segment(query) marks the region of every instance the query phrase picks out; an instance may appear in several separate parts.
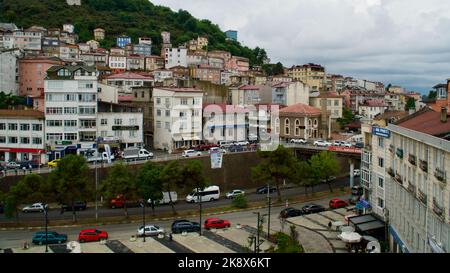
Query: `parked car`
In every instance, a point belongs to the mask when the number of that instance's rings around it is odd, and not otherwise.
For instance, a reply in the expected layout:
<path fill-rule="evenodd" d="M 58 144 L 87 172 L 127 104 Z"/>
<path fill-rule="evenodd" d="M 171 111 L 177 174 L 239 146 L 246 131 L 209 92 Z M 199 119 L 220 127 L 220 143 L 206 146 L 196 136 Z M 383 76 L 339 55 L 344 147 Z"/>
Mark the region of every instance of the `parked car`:
<path fill-rule="evenodd" d="M 221 187 L 212 185 L 200 190 L 201 191 L 197 191 L 197 189 L 193 189 L 193 191 L 186 196 L 186 202 L 191 203 L 200 202 L 206 202 L 210 201 L 219 200 L 220 198 L 220 188 Z"/>
<path fill-rule="evenodd" d="M 361 196 L 363 195 L 363 187 L 361 186 L 353 186 L 351 190 L 351 193 L 352 195 Z"/>
<path fill-rule="evenodd" d="M 117 198 L 112 198 L 109 203 L 110 208 L 114 209 L 117 208 L 124 208 L 125 204 L 126 204 L 128 208 L 141 206 L 142 201 L 140 200 L 133 200 L 125 199 L 124 195 L 121 194 L 116 197 Z"/>
<path fill-rule="evenodd" d="M 75 211 L 77 211 L 86 210 L 87 206 L 87 202 L 85 201 L 74 201 L 73 207 Z M 62 204 L 62 210 L 67 211 L 72 211 L 72 204 Z"/>
<path fill-rule="evenodd" d="M 57 167 L 58 162 L 62 159 L 54 159 L 56 160 L 49 161 L 48 164 L 49 167 Z"/>
<path fill-rule="evenodd" d="M 318 140 L 314 141 L 313 145 L 317 147 L 327 147 L 332 145 L 332 143 L 322 140 Z"/>
<path fill-rule="evenodd" d="M 219 145 L 215 144 L 201 144 L 199 145 L 192 149 L 194 149 L 198 151 L 207 151 L 211 149 L 212 148 L 219 147 Z"/>
<path fill-rule="evenodd" d="M 30 169 L 37 168 L 41 165 L 39 164 L 34 161 L 22 161 L 18 164 L 20 164 L 20 169 L 23 169 L 25 167 L 26 169 Z"/>
<path fill-rule="evenodd" d="M 217 218 L 209 218 L 205 220 L 204 224 L 204 228 L 207 229 L 216 228 L 214 229 L 228 228 L 232 225 L 231 224 L 228 220 L 225 220 Z"/>
<path fill-rule="evenodd" d="M 152 225 L 146 225 L 145 228 L 145 236 L 156 236 L 160 234 L 164 234 L 165 233 L 164 229 L 159 227 L 160 226 Z M 142 237 L 144 236 L 144 226 L 142 226 L 138 228 L 137 232 L 137 236 Z"/>
<path fill-rule="evenodd" d="M 223 141 L 219 141 L 219 147 L 223 148 L 227 148 L 231 146 L 232 146 L 234 141 L 225 141 L 221 140 Z"/>
<path fill-rule="evenodd" d="M 277 188 L 274 186 L 270 186 L 270 189 L 267 185 L 262 187 L 261 187 L 256 190 L 256 193 L 259 194 L 267 194 L 268 190 L 271 194 L 272 193 L 277 191 Z"/>
<path fill-rule="evenodd" d="M 354 144 L 355 149 L 356 148 L 360 148 L 360 149 L 364 148 L 364 143 L 358 142 Z"/>
<path fill-rule="evenodd" d="M 22 210 L 22 212 L 26 213 L 31 212 L 43 212 L 45 209 L 45 204 L 43 203 L 35 203 L 24 207 Z"/>
<path fill-rule="evenodd" d="M 345 142 L 343 141 L 335 140 L 334 142 L 333 140 L 332 146 L 343 146 L 341 145 Z"/>
<path fill-rule="evenodd" d="M 329 207 L 333 209 L 343 208 L 348 206 L 348 203 L 343 200 L 336 198 L 332 199 L 331 199 L 329 203 Z"/>
<path fill-rule="evenodd" d="M 348 148 L 352 147 L 352 144 L 348 142 L 343 141 L 341 145 L 341 146 L 346 147 L 350 147 Z"/>
<path fill-rule="evenodd" d="M 173 202 L 171 203 L 176 203 L 178 199 L 178 195 L 177 192 L 173 191 L 171 191 L 169 197 L 169 192 L 162 192 L 162 199 L 154 201 L 156 205 L 170 204 L 171 200 Z M 147 202 L 149 204 L 151 204 L 152 199 L 148 199 Z"/>
<path fill-rule="evenodd" d="M 184 152 L 183 150 L 182 157 L 187 157 L 185 158 L 190 157 L 201 156 L 201 152 L 200 151 L 192 150 L 185 150 Z"/>
<path fill-rule="evenodd" d="M 302 211 L 306 214 L 315 213 L 321 212 L 326 210 L 325 209 L 323 206 L 314 204 L 309 204 L 302 207 Z"/>
<path fill-rule="evenodd" d="M 235 145 L 242 146 L 246 146 L 250 144 L 248 141 L 236 141 L 232 143 Z"/>
<path fill-rule="evenodd" d="M 10 162 L 9 162 L 6 164 L 6 168 L 9 169 L 15 169 L 20 168 L 20 164 L 16 162 L 12 161 Z"/>
<path fill-rule="evenodd" d="M 35 232 L 32 238 L 32 243 L 34 244 L 41 245 L 45 244 L 47 239 L 47 244 L 58 244 L 65 243 L 67 240 L 67 235 L 65 234 L 60 234 L 56 232 L 52 231 L 47 231 L 47 235 L 45 231 L 43 232 Z"/>
<path fill-rule="evenodd" d="M 353 172 L 353 176 L 360 176 L 361 172 L 360 169 L 355 169 Z"/>
<path fill-rule="evenodd" d="M 300 216 L 304 214 L 305 213 L 301 210 L 290 207 L 288 208 L 286 208 L 281 211 L 279 217 L 282 218 L 287 218 Z"/>
<path fill-rule="evenodd" d="M 244 146 L 238 145 L 231 145 L 233 146 L 229 146 L 228 148 L 230 151 L 231 152 L 240 152 L 244 151 Z"/>
<path fill-rule="evenodd" d="M 226 198 L 231 199 L 239 195 L 244 195 L 245 193 L 245 191 L 237 189 L 238 190 L 233 190 L 229 192 L 226 193 Z"/>
<path fill-rule="evenodd" d="M 307 141 L 306 140 L 301 138 L 302 139 L 291 139 L 290 142 L 296 144 L 307 144 Z"/>
<path fill-rule="evenodd" d="M 190 232 L 195 232 L 200 230 L 200 226 L 199 223 L 185 220 L 183 221 L 175 221 L 172 225 L 172 232 L 175 233 L 175 234 L 185 232 L 183 231 Z"/>
<path fill-rule="evenodd" d="M 351 196 L 348 201 L 349 201 L 350 204 L 355 205 L 360 201 L 361 197 L 362 196 L 356 195 L 351 195 Z"/>
<path fill-rule="evenodd" d="M 78 240 L 80 243 L 89 242 L 100 241 L 109 239 L 108 238 L 108 234 L 106 231 L 102 231 L 95 229 L 85 229 L 79 232 Z"/>
<path fill-rule="evenodd" d="M 208 152 L 210 155 L 212 151 L 213 152 L 220 151 L 222 153 L 226 153 L 226 150 L 222 148 L 218 147 L 213 147 L 209 149 Z"/>

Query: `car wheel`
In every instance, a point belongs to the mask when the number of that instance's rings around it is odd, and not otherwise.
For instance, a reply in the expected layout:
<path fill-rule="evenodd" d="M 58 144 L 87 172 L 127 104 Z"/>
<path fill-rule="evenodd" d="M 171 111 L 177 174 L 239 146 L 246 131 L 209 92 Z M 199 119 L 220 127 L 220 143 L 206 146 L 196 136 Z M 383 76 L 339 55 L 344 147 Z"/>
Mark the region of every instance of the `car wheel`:
<path fill-rule="evenodd" d="M 78 242 L 83 243 L 86 241 L 83 239 L 82 239 Z"/>
<path fill-rule="evenodd" d="M 99 242 L 102 242 L 106 240 L 105 238 L 101 238 L 100 237 Z"/>
<path fill-rule="evenodd" d="M 211 202 L 215 200 L 216 199 L 212 198 L 210 200 Z"/>

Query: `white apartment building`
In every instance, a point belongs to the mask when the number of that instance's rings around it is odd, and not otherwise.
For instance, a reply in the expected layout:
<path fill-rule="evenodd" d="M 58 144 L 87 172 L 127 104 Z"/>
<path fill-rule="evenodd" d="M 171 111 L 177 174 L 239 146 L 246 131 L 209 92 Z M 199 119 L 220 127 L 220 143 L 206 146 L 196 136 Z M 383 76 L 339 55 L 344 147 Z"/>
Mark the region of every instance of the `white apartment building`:
<path fill-rule="evenodd" d="M 374 213 L 384 218 L 388 224 L 390 248 L 391 252 L 410 252 L 415 253 L 450 252 L 450 226 L 449 222 L 450 192 L 450 187 L 447 173 L 450 169 L 450 125 L 445 108 L 441 113 L 425 108 L 392 124 L 381 124 L 388 126 L 383 128 L 380 124 L 373 124 L 363 128 L 366 145 L 362 157 L 362 180 Z"/>
<path fill-rule="evenodd" d="M 164 82 L 164 80 L 168 79 L 172 79 L 173 77 L 173 71 L 169 70 L 154 70 L 152 73 L 154 77 L 155 82 Z"/>
<path fill-rule="evenodd" d="M 284 105 L 288 106 L 300 103 L 309 105 L 310 90 L 309 87 L 301 82 L 297 81 L 295 82 L 283 82 L 272 85 L 272 103 Z"/>
<path fill-rule="evenodd" d="M 143 75 L 131 72 L 124 72 L 110 75 L 105 78 L 104 82 L 108 85 L 118 87 L 120 92 L 128 94 L 132 94 L 132 87 L 152 86 L 154 81 L 152 77 L 148 75 Z"/>
<path fill-rule="evenodd" d="M 41 45 L 42 33 L 38 31 L 16 30 L 15 30 L 13 35 L 14 43 L 14 47 L 24 50 L 35 51 L 40 51 L 41 49 Z"/>
<path fill-rule="evenodd" d="M 127 57 L 123 55 L 110 55 L 108 61 L 108 63 L 109 67 L 113 70 L 126 70 L 127 66 Z"/>
<path fill-rule="evenodd" d="M 164 54 L 165 60 L 165 68 L 168 69 L 177 66 L 187 67 L 187 48 L 180 47 L 178 48 L 165 48 L 165 56 Z"/>
<path fill-rule="evenodd" d="M 202 139 L 202 115 L 203 91 L 198 89 L 188 88 L 155 88 L 153 92 L 154 114 L 154 148 L 166 150 L 172 153 L 177 150 L 189 148 L 198 145 Z"/>
<path fill-rule="evenodd" d="M 96 125 L 97 113 L 97 78 L 95 68 L 80 66 L 54 66 L 47 70 L 47 76 L 45 80 L 45 106 L 46 128 L 46 141 L 49 145 L 53 145 L 63 142 L 69 144 L 82 144 L 87 147 L 95 142 L 97 129 Z"/>
<path fill-rule="evenodd" d="M 246 118 L 248 111 L 246 108 L 238 106 L 222 104 L 203 104 L 204 128 L 204 139 L 210 143 L 217 143 L 222 140 L 231 141 L 243 141 L 247 139 L 247 123 Z"/>
<path fill-rule="evenodd" d="M 0 161 L 8 162 L 11 161 L 21 161 L 30 160 L 42 164 L 46 163 L 45 158 L 44 121 L 44 114 L 41 112 L 33 110 L 0 110 Z"/>
<path fill-rule="evenodd" d="M 0 90 L 8 94 L 18 95 L 18 54 L 18 50 L 12 49 L 0 49 Z"/>
<path fill-rule="evenodd" d="M 363 103 L 358 106 L 358 114 L 364 118 L 367 119 L 371 120 L 372 119 L 376 116 L 380 114 L 383 114 L 388 107 L 382 102 L 380 101 L 368 101 L 364 103 Z"/>
<path fill-rule="evenodd" d="M 143 113 L 139 108 L 129 107 L 125 107 L 118 104 L 104 103 L 99 102 L 97 120 L 97 124 L 98 136 L 104 138 L 110 138 L 112 137 L 120 141 L 122 149 L 130 147 L 141 147 L 143 144 Z"/>

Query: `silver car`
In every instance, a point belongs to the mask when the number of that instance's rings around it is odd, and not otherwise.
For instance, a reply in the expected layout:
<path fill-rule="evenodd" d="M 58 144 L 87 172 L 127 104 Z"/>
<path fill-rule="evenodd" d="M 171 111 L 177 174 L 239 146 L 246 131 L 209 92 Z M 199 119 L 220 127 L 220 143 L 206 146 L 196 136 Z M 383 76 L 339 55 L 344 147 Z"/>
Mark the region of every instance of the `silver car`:
<path fill-rule="evenodd" d="M 41 203 L 36 203 L 31 205 L 25 206 L 22 210 L 22 212 L 26 213 L 31 212 L 43 212 L 45 209 L 45 204 Z"/>
<path fill-rule="evenodd" d="M 146 225 L 145 228 L 145 236 L 158 236 L 159 234 L 163 234 L 165 233 L 164 229 L 159 227 L 155 225 Z M 137 235 L 140 237 L 144 236 L 144 227 L 142 226 L 140 227 L 139 227 L 137 231 Z"/>
<path fill-rule="evenodd" d="M 239 195 L 243 195 L 246 193 L 242 190 L 233 190 L 231 191 L 226 193 L 226 198 L 230 199 L 235 197 Z"/>

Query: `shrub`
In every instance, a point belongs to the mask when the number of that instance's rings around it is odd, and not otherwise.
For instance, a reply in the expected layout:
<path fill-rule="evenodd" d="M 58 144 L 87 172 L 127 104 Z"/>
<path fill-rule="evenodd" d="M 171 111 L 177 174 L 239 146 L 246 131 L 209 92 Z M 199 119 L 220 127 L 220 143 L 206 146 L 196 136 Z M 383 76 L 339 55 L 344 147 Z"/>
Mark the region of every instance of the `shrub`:
<path fill-rule="evenodd" d="M 237 208 L 247 208 L 248 206 L 247 200 L 245 196 L 243 195 L 237 195 L 232 202 L 232 205 Z"/>

